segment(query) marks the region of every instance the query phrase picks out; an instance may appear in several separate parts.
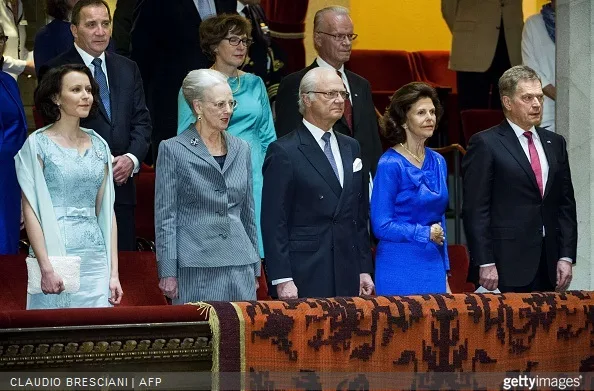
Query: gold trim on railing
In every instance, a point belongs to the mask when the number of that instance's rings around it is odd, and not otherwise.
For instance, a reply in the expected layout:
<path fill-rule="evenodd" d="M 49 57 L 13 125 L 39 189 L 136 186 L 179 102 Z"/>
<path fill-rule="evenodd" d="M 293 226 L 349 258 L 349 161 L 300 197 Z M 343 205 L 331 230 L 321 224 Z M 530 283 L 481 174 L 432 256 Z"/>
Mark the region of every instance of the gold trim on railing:
<path fill-rule="evenodd" d="M 270 34 L 272 37 L 286 39 L 304 39 L 305 37 L 305 33 L 285 33 L 272 30 L 270 30 Z"/>

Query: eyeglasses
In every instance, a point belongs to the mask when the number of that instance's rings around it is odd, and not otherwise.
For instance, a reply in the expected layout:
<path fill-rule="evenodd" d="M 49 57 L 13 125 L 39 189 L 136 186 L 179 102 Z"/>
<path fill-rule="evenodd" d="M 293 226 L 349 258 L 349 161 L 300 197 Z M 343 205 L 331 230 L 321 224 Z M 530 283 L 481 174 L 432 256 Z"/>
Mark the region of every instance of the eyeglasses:
<path fill-rule="evenodd" d="M 350 95 L 349 92 L 345 91 L 309 91 L 306 93 L 311 93 L 322 94 L 325 98 L 330 99 L 335 99 L 340 95 L 344 100 L 349 99 Z"/>
<path fill-rule="evenodd" d="M 0 42 L 5 43 L 8 39 L 10 37 L 3 35 L 1 35 L 0 38 Z"/>
<path fill-rule="evenodd" d="M 359 34 L 330 34 L 325 32 L 319 31 L 316 32 L 319 33 L 327 35 L 333 37 L 334 41 L 341 42 L 345 41 L 348 38 L 351 42 L 357 39 L 358 35 Z"/>
<path fill-rule="evenodd" d="M 253 42 L 254 41 L 250 38 L 245 38 L 241 39 L 238 37 L 230 37 L 228 38 L 224 38 L 222 39 L 228 40 L 230 45 L 234 46 L 238 46 L 241 42 L 242 43 L 247 47 L 249 47 Z"/>
<path fill-rule="evenodd" d="M 218 110 L 223 110 L 228 107 L 232 108 L 230 109 L 232 110 L 236 108 L 237 106 L 237 101 L 235 100 L 232 100 L 228 101 L 210 102 L 208 103 L 212 103 Z"/>

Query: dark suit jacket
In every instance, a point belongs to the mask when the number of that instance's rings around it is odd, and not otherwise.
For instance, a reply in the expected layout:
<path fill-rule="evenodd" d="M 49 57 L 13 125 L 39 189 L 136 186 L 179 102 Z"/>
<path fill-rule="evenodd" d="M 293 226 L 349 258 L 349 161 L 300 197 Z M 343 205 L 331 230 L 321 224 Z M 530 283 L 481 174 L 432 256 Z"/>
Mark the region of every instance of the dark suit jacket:
<path fill-rule="evenodd" d="M 139 70 L 134 62 L 124 57 L 114 53 L 106 52 L 105 57 L 110 94 L 111 112 L 111 122 L 108 118 L 103 104 L 99 103 L 99 112 L 93 115 L 81 120 L 81 126 L 92 129 L 105 139 L 109 146 L 113 156 L 119 156 L 129 152 L 142 162 L 148 150 L 151 131 L 151 121 L 145 102 L 142 81 Z M 40 69 L 39 79 L 41 80 L 49 69 L 69 63 L 85 64 L 75 47 L 72 48 L 53 59 Z M 125 185 L 115 187 L 116 204 L 136 205 L 136 199 L 134 180 L 128 180 Z"/>
<path fill-rule="evenodd" d="M 275 101 L 281 79 L 286 75 L 285 69 L 286 59 L 286 53 L 271 39 L 267 20 L 263 8 L 259 5 L 250 5 L 242 10 L 247 19 L 251 21 L 252 27 L 251 34 L 253 42 L 248 51 L 248 57 L 241 69 L 246 72 L 254 74 L 262 78 L 266 86 L 268 95 L 270 100 Z"/>
<path fill-rule="evenodd" d="M 360 143 L 363 165 L 363 173 L 368 175 L 364 183 L 368 183 L 369 172 L 375 175 L 377 164 L 382 153 L 382 148 L 378 132 L 378 125 L 372 98 L 371 87 L 368 81 L 355 73 L 345 70 L 346 75 L 351 91 L 352 97 L 354 138 Z M 316 60 L 308 67 L 289 75 L 283 79 L 279 87 L 275 105 L 276 117 L 275 129 L 278 137 L 285 135 L 300 125 L 302 117 L 298 110 L 298 91 L 301 80 L 308 71 L 318 66 Z M 334 130 L 343 134 L 351 135 L 344 115 L 334 126 Z"/>
<path fill-rule="evenodd" d="M 372 273 L 372 265 L 367 227 L 368 211 L 368 201 L 363 192 L 364 180 L 362 170 L 353 173 L 353 162 L 360 154 L 359 143 L 355 140 L 336 132 L 344 169 L 344 184 L 342 188 L 321 148 L 307 128 L 302 123 L 295 131 L 269 145 L 263 168 L 264 179 L 262 203 L 261 226 L 266 259 L 267 278 L 271 280 L 292 277 L 298 289 L 299 297 L 359 296 L 359 273 Z"/>
<path fill-rule="evenodd" d="M 152 137 L 154 155 L 160 141 L 176 136 L 177 132 L 177 97 L 183 80 L 190 71 L 208 67 L 213 63 L 206 58 L 200 47 L 199 30 L 201 18 L 193 0 L 177 0 L 173 2 L 158 0 L 139 0 L 134 11 L 134 17 L 131 33 L 131 58 L 138 64 L 144 81 L 148 107 L 150 111 L 154 129 Z M 237 0 L 215 0 L 217 13 L 236 13 Z"/>
<path fill-rule="evenodd" d="M 506 286 L 525 286 L 532 282 L 538 269 L 544 239 L 550 281 L 555 285 L 556 277 L 556 263 L 562 257 L 570 257 L 575 263 L 577 244 L 577 230 L 576 207 L 565 141 L 563 137 L 542 128 L 536 128 L 549 164 L 549 172 L 543 198 L 541 195 L 530 163 L 509 123 L 505 119 L 500 125 L 474 135 L 470 140 L 467 153 L 462 162 L 464 181 L 463 207 L 464 223 L 471 259 L 472 274 L 476 277 L 479 265 L 496 263 L 500 284 Z M 546 235 L 543 239 L 543 225 Z"/>

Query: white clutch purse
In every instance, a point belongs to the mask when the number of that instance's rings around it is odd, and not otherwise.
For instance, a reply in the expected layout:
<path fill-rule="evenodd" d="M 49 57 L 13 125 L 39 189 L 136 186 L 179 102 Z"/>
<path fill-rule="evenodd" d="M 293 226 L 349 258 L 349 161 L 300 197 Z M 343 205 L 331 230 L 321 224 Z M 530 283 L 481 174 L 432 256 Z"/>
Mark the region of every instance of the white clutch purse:
<path fill-rule="evenodd" d="M 68 293 L 74 293 L 79 291 L 80 287 L 80 270 L 81 258 L 78 256 L 49 256 L 49 260 L 53 267 L 55 272 L 62 278 L 65 289 L 63 292 Z M 27 257 L 26 259 L 28 274 L 27 294 L 37 294 L 42 293 L 41 286 L 41 273 L 37 259 L 32 257 Z"/>

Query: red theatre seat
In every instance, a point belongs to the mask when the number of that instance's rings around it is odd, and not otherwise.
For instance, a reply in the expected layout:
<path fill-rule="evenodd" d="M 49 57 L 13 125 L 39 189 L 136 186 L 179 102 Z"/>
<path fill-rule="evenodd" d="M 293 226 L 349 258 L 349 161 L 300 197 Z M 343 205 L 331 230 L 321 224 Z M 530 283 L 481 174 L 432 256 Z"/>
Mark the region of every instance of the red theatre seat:
<path fill-rule="evenodd" d="M 448 245 L 448 252 L 450 264 L 450 270 L 451 276 L 448 280 L 452 293 L 457 293 L 474 292 L 476 288 L 474 284 L 467 282 L 469 267 L 469 256 L 466 247 L 463 245 Z"/>
<path fill-rule="evenodd" d="M 351 54 L 350 59 L 346 66 L 350 70 L 365 78 L 370 82 L 372 89 L 374 103 L 379 112 L 383 113 L 389 102 L 389 99 L 394 92 L 405 84 L 418 80 L 417 72 L 414 66 L 414 61 L 410 53 L 406 51 L 396 50 L 353 50 Z"/>
<path fill-rule="evenodd" d="M 456 72 L 449 69 L 449 63 L 450 51 L 430 51 L 418 51 L 412 53 L 420 79 L 438 88 L 441 87 L 449 89 L 449 93 L 445 102 L 445 114 L 447 117 L 447 128 L 448 144 L 463 144 L 463 138 L 460 127 L 460 117 L 457 90 L 457 85 Z"/>
<path fill-rule="evenodd" d="M 422 80 L 437 86 L 449 87 L 453 93 L 457 93 L 456 80 L 456 72 L 449 69 L 448 67 L 450 52 L 448 51 L 418 51 L 412 53 L 419 74 Z"/>
<path fill-rule="evenodd" d="M 136 183 L 137 201 L 135 217 L 136 233 L 137 237 L 141 238 L 149 242 L 154 243 L 155 238 L 154 217 L 155 178 L 155 170 L 143 163 L 140 174 L 135 177 Z"/>
<path fill-rule="evenodd" d="M 158 286 L 157 268 L 154 252 L 119 252 L 119 268 L 120 280 L 124 294 L 121 306 L 135 306 L 166 305 L 167 303 Z M 0 301 L 2 310 L 21 310 L 26 308 L 26 297 L 27 275 L 25 255 L 15 255 L 13 256 L 0 256 L 0 275 L 5 276 L 4 283 L 0 292 Z"/>
<path fill-rule="evenodd" d="M 490 128 L 497 125 L 503 121 L 505 117 L 501 110 L 479 109 L 474 109 L 470 110 L 465 110 L 461 112 L 462 128 L 466 143 L 468 143 L 469 139 L 476 133 Z"/>

